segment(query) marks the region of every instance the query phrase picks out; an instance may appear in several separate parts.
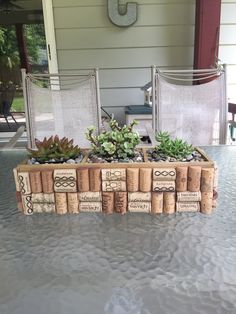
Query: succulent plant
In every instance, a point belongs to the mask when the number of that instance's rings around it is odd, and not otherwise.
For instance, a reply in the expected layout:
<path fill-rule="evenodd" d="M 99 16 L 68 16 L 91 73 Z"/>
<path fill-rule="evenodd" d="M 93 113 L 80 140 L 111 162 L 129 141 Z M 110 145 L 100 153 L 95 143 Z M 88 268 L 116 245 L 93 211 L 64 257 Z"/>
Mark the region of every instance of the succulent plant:
<path fill-rule="evenodd" d="M 46 137 L 41 141 L 37 139 L 35 141 L 35 145 L 36 143 L 37 150 L 27 149 L 29 153 L 29 157 L 31 158 L 35 158 L 38 162 L 43 163 L 47 162 L 51 160 L 55 160 L 55 162 L 61 162 L 66 161 L 69 159 L 73 159 L 77 158 L 80 154 L 80 149 L 77 144 L 75 147 L 73 144 L 73 138 L 72 140 L 68 140 L 68 138 L 64 137 L 61 139 L 56 135 L 55 137 L 51 136 L 51 137 L 47 139 Z"/>
<path fill-rule="evenodd" d="M 109 123 L 111 130 L 105 131 L 98 135 L 94 135 L 95 127 L 89 127 L 86 133 L 86 137 L 90 142 L 94 153 L 99 156 L 107 158 L 112 157 L 116 158 L 121 159 L 134 156 L 134 150 L 136 146 L 140 143 L 140 138 L 138 133 L 133 130 L 133 126 L 137 124 L 137 121 L 134 120 L 129 126 L 125 125 L 121 128 L 118 123 L 115 119 L 111 119 Z"/>
<path fill-rule="evenodd" d="M 194 147 L 181 139 L 175 138 L 174 140 L 170 138 L 170 134 L 167 132 L 160 132 L 156 134 L 156 139 L 159 144 L 155 147 L 155 151 L 159 154 L 163 154 L 166 156 L 172 157 L 178 159 L 176 160 L 181 160 L 194 152 Z"/>

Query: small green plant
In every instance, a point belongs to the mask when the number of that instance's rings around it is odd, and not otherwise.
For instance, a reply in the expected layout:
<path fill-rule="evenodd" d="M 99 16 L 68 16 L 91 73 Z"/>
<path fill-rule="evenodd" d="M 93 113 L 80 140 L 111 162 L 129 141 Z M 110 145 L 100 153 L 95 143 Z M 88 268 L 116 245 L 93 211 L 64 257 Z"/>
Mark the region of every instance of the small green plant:
<path fill-rule="evenodd" d="M 189 155 L 193 153 L 194 149 L 192 145 L 188 144 L 187 142 L 177 138 L 173 140 L 172 138 L 171 140 L 169 133 L 167 132 L 160 132 L 156 135 L 156 139 L 159 144 L 155 147 L 155 151 L 160 154 L 160 153 L 170 157 L 176 158 L 177 160 L 181 160 Z"/>
<path fill-rule="evenodd" d="M 55 160 L 55 162 L 61 162 L 77 158 L 80 154 L 80 149 L 77 144 L 75 147 L 73 144 L 73 140 L 68 140 L 68 138 L 64 137 L 61 140 L 57 135 L 54 137 L 52 136 L 48 139 L 45 137 L 42 142 L 36 139 L 35 142 L 37 149 L 38 150 L 27 149 L 29 153 L 29 157 L 31 158 L 35 158 L 38 162 L 42 163 L 47 162 L 51 160 Z"/>
<path fill-rule="evenodd" d="M 112 119 L 109 123 L 111 130 L 105 131 L 99 135 L 94 135 L 95 127 L 89 127 L 86 133 L 86 137 L 90 142 L 94 153 L 99 156 L 107 158 L 110 157 L 121 159 L 134 156 L 134 150 L 136 146 L 140 143 L 140 139 L 138 133 L 133 131 L 133 127 L 138 123 L 135 120 L 128 126 L 125 125 L 121 128 L 116 120 Z"/>

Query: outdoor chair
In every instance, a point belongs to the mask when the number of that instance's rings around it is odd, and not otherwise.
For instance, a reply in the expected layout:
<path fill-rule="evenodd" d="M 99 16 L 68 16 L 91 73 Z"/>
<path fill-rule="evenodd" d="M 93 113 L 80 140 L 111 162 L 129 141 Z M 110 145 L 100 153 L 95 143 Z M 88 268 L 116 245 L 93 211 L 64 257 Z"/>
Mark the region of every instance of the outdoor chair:
<path fill-rule="evenodd" d="M 35 139 L 41 140 L 45 137 L 49 137 L 52 135 L 57 135 L 60 137 L 67 137 L 74 140 L 74 142 L 82 148 L 88 147 L 89 143 L 84 135 L 88 126 L 94 126 L 98 134 L 101 128 L 101 121 L 100 100 L 98 74 L 98 69 L 91 71 L 78 71 L 78 74 L 27 74 L 22 70 L 23 80 L 23 88 L 25 103 L 26 121 L 26 125 L 28 133 L 28 147 L 35 148 Z"/>
<path fill-rule="evenodd" d="M 230 120 L 227 122 L 229 122 L 230 136 L 232 141 L 235 141 L 234 133 L 236 126 L 236 119 L 235 121 L 236 115 L 236 104 L 234 103 L 229 103 L 228 106 L 228 112 L 232 115 Z"/>
<path fill-rule="evenodd" d="M 224 68 L 195 70 L 161 70 L 154 67 L 152 83 L 153 87 L 153 129 L 155 133 L 159 131 L 168 131 L 172 137 L 179 137 L 196 146 L 201 145 L 226 144 L 227 135 L 227 105 L 225 73 Z"/>
<path fill-rule="evenodd" d="M 12 119 L 18 127 L 18 124 L 11 111 L 12 104 L 14 99 L 15 91 L 15 85 L 13 84 L 8 84 L 7 86 L 3 87 L 1 87 L 0 94 L 1 92 L 0 99 L 0 115 L 4 117 L 8 126 L 8 128 L 11 128 L 11 126 L 8 120 L 8 117 L 11 117 Z"/>

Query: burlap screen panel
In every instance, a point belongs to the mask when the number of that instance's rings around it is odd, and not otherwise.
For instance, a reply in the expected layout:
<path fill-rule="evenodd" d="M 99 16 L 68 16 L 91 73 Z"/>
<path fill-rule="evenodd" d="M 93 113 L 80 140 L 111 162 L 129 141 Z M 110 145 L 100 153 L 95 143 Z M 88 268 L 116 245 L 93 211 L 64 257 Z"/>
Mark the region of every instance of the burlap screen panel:
<path fill-rule="evenodd" d="M 174 137 L 179 137 L 195 145 L 210 145 L 219 143 L 220 119 L 220 113 L 222 109 L 224 101 L 224 80 L 222 75 L 210 82 L 199 85 L 176 85 L 168 82 L 162 77 L 158 75 L 156 87 L 158 112 L 157 124 L 159 120 L 159 130 L 168 131 Z"/>
<path fill-rule="evenodd" d="M 73 138 L 75 143 L 82 147 L 89 147 L 89 144 L 85 137 L 85 132 L 88 126 L 94 125 L 98 129 L 98 113 L 95 78 L 94 76 L 86 76 L 76 80 L 74 77 L 72 82 L 68 78 L 64 80 L 61 77 L 53 80 L 51 79 L 49 83 L 44 81 L 44 84 L 49 85 L 46 88 L 38 85 L 43 85 L 42 81 L 39 83 L 28 78 L 27 86 L 28 98 L 29 121 L 31 137 L 41 140 L 45 137 L 58 134 L 60 138 L 65 136 L 71 139 Z"/>

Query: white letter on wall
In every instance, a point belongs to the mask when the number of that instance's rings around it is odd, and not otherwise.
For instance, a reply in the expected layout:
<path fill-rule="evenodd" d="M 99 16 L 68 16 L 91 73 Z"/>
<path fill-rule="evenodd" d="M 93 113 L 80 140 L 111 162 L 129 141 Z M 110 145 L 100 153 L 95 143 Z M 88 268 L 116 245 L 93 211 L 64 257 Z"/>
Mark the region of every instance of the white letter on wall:
<path fill-rule="evenodd" d="M 119 9 L 119 0 L 108 0 L 108 14 L 111 21 L 114 24 L 121 27 L 129 26 L 136 22 L 137 18 L 137 3 L 127 3 L 126 6 L 126 13 L 124 14 L 120 14 Z"/>

